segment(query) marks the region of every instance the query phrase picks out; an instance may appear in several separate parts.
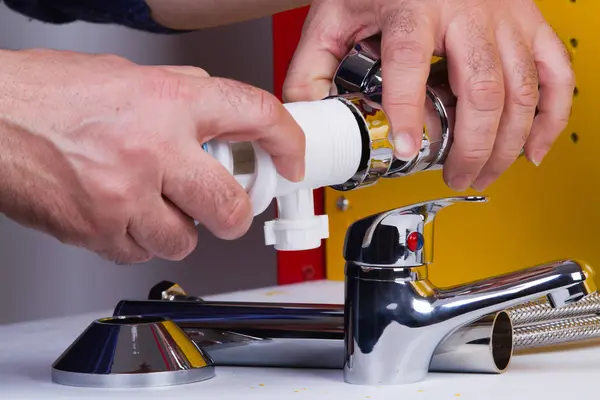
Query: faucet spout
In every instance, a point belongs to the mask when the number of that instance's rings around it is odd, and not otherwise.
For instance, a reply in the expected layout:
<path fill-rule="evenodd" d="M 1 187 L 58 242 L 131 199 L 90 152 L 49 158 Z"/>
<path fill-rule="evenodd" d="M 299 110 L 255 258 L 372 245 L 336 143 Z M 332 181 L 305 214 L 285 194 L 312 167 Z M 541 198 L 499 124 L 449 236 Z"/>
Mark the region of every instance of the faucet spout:
<path fill-rule="evenodd" d="M 576 301 L 596 290 L 592 277 L 588 274 L 586 266 L 575 261 L 567 260 L 549 263 L 465 285 L 445 289 L 437 288 L 414 268 L 397 268 L 366 266 L 351 262 L 346 265 L 345 337 L 345 355 L 344 378 L 347 383 L 370 385 L 383 385 L 412 383 L 425 379 L 433 355 L 441 341 L 463 326 L 475 321 L 486 315 L 547 295 L 551 305 L 557 307 Z"/>

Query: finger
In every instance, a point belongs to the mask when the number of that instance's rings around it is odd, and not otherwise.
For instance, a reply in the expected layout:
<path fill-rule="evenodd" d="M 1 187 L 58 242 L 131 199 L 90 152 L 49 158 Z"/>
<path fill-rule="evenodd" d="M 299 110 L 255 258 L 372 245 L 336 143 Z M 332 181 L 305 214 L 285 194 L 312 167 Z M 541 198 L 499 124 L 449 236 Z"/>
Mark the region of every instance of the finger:
<path fill-rule="evenodd" d="M 540 164 L 556 140 L 567 126 L 571 113 L 573 91 L 575 87 L 575 78 L 570 59 L 565 47 L 551 27 L 545 23 L 538 32 L 533 44 L 533 54 L 538 68 L 540 88 L 540 95 L 537 115 L 534 121 L 530 136 L 525 146 L 525 152 L 529 160 L 536 165 Z"/>
<path fill-rule="evenodd" d="M 328 96 L 332 85 L 333 77 L 342 59 L 352 47 L 356 32 L 345 29 L 335 21 L 348 21 L 345 15 L 345 7 L 315 6 L 311 7 L 304 25 L 302 35 L 289 66 L 283 89 L 283 95 L 284 101 L 289 102 L 318 100 Z"/>
<path fill-rule="evenodd" d="M 281 175 L 289 180 L 296 181 L 303 180 L 305 164 L 305 137 L 303 131 L 283 105 L 276 97 L 265 91 L 240 82 L 217 78 L 212 78 L 204 84 L 192 106 L 192 110 L 197 126 L 199 142 L 205 142 L 217 136 L 224 139 L 233 140 L 255 141 L 272 156 L 275 165 Z"/>
<path fill-rule="evenodd" d="M 78 237 L 77 240 L 70 240 L 71 243 L 82 247 L 94 252 L 104 259 L 118 265 L 135 264 L 149 261 L 153 255 L 144 248 L 130 235 L 125 227 L 121 227 L 121 222 L 124 215 L 118 211 L 110 210 L 112 211 L 102 216 L 94 225 L 90 233 Z"/>
<path fill-rule="evenodd" d="M 494 34 L 488 27 L 492 26 L 485 15 L 460 16 L 451 24 L 447 32 L 445 44 L 447 50 L 450 82 L 453 92 L 457 95 L 456 120 L 453 143 L 444 166 L 444 178 L 449 187 L 459 192 L 469 188 L 491 155 L 503 108 L 505 93 L 500 59 Z"/>
<path fill-rule="evenodd" d="M 106 260 L 118 265 L 136 264 L 145 262 L 152 259 L 152 255 L 135 241 L 129 234 L 126 234 L 117 240 L 113 241 L 108 245 L 97 248 L 89 248 Z"/>
<path fill-rule="evenodd" d="M 383 107 L 390 119 L 396 157 L 406 161 L 413 159 L 417 154 L 421 146 L 425 115 L 426 85 L 435 44 L 435 37 L 432 23 L 427 13 L 422 10 L 423 6 L 414 1 L 406 1 L 383 13 L 381 54 L 383 90 Z"/>
<path fill-rule="evenodd" d="M 154 66 L 154 68 L 158 68 L 174 73 L 186 75 L 194 77 L 202 78 L 206 78 L 210 77 L 209 73 L 203 69 L 197 67 L 189 66 L 178 66 L 162 65 Z"/>
<path fill-rule="evenodd" d="M 141 208 L 129 222 L 128 231 L 132 238 L 142 247 L 155 256 L 169 260 L 179 261 L 188 256 L 194 249 L 197 243 L 197 231 L 191 218 L 183 213 L 167 200 L 160 197 L 156 197 L 144 204 Z"/>
<path fill-rule="evenodd" d="M 539 95 L 537 70 L 531 50 L 525 41 L 521 32 L 517 27 L 502 25 L 497 33 L 499 47 L 505 79 L 506 99 L 497 135 L 491 156 L 479 174 L 472 186 L 477 190 L 482 191 L 500 176 L 519 156 L 526 142 L 532 127 Z"/>
<path fill-rule="evenodd" d="M 236 239 L 243 235 L 249 228 L 253 218 L 252 208 L 248 195 L 243 189 L 219 162 L 203 151 L 198 143 L 192 141 L 189 145 L 177 152 L 167 163 L 167 167 L 163 178 L 162 193 L 174 204 L 185 213 L 203 225 L 217 237 L 224 239 Z"/>

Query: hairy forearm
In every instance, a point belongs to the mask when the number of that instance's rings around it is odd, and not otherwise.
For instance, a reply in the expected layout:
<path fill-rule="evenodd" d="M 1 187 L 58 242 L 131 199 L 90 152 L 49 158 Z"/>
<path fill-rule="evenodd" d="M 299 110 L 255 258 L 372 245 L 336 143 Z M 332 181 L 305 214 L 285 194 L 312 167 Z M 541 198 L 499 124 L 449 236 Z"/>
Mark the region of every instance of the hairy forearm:
<path fill-rule="evenodd" d="M 175 29 L 190 30 L 224 25 L 262 17 L 304 6 L 309 5 L 313 0 L 172 0 L 168 1 L 162 0 L 145 0 L 151 9 L 154 20 L 164 26 Z"/>

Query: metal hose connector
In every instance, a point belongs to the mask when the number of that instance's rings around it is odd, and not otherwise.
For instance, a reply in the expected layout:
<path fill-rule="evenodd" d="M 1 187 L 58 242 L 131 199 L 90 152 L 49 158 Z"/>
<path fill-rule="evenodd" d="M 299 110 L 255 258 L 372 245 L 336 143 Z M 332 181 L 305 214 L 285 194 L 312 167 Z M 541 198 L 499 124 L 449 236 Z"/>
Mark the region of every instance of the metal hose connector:
<path fill-rule="evenodd" d="M 515 327 L 562 319 L 600 314 L 600 296 L 597 292 L 589 295 L 574 303 L 562 307 L 552 308 L 546 298 L 516 306 L 506 310 L 510 317 Z"/>
<path fill-rule="evenodd" d="M 515 351 L 519 350 L 544 347 L 560 344 L 600 338 L 600 316 L 585 316 L 580 317 L 545 323 L 535 325 L 518 327 L 514 329 L 513 338 L 513 347 Z"/>

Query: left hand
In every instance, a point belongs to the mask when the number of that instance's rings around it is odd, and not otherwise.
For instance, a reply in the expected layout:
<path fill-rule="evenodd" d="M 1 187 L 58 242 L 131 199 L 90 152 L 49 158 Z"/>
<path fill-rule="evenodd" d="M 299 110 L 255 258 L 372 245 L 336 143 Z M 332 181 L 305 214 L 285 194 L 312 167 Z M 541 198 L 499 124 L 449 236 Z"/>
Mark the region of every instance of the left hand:
<path fill-rule="evenodd" d="M 304 27 L 303 35 L 291 64 L 284 90 L 285 101 L 315 100 L 327 96 L 338 64 L 356 42 L 379 33 L 382 37 L 383 107 L 391 120 L 396 156 L 402 159 L 412 159 L 420 148 L 424 119 L 425 89 L 432 56 L 447 57 L 450 86 L 458 100 L 453 144 L 444 167 L 444 180 L 453 190 L 462 191 L 472 187 L 482 191 L 499 177 L 517 158 L 522 148 L 530 161 L 538 166 L 567 124 L 570 113 L 575 82 L 570 60 L 564 46 L 532 0 L 314 0 Z"/>

